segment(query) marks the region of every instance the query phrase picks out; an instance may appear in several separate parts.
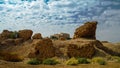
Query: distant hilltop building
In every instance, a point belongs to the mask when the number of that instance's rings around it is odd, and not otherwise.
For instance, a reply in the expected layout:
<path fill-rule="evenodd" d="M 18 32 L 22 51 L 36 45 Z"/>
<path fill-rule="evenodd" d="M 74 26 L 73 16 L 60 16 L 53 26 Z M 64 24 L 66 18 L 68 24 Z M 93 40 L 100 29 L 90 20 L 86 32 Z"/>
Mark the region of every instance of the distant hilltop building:
<path fill-rule="evenodd" d="M 59 34 L 55 34 L 50 36 L 51 39 L 70 39 L 70 35 L 67 33 L 61 33 Z"/>

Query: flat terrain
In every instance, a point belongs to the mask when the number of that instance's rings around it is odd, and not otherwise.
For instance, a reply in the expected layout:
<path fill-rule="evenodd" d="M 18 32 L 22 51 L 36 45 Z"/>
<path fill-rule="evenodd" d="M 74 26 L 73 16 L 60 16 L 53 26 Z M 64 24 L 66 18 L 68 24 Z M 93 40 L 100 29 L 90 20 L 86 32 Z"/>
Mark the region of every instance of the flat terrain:
<path fill-rule="evenodd" d="M 21 62 L 12 62 L 2 61 L 1 59 L 0 64 L 0 68 L 120 68 L 120 63 L 113 63 L 111 62 L 110 64 L 110 62 L 105 65 L 93 64 L 80 64 L 76 66 L 64 65 L 64 64 L 50 65 L 29 65 L 25 63 Z"/>

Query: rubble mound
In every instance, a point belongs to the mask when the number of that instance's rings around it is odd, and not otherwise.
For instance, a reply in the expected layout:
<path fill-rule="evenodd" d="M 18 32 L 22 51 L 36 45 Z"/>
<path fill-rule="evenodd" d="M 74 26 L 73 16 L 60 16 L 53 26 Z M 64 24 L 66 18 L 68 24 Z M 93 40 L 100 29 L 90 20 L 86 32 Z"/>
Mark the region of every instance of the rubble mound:
<path fill-rule="evenodd" d="M 41 40 L 33 40 L 32 47 L 33 45 L 33 48 L 29 54 L 29 57 L 32 58 L 36 58 L 40 60 L 47 59 L 45 58 L 50 58 L 55 56 L 55 48 L 53 46 L 52 40 L 49 39 L 49 38 L 45 38 Z"/>
<path fill-rule="evenodd" d="M 33 39 L 42 39 L 42 35 L 39 33 L 37 33 L 33 35 L 32 38 Z"/>
<path fill-rule="evenodd" d="M 75 30 L 74 37 L 73 36 L 74 39 L 79 38 L 83 38 L 92 39 L 96 39 L 95 34 L 96 34 L 97 22 L 95 21 L 91 22 L 87 22 L 83 25 L 79 27 Z"/>
<path fill-rule="evenodd" d="M 18 31 L 18 37 L 23 39 L 25 41 L 29 40 L 29 38 L 30 40 L 33 33 L 33 32 L 34 31 L 30 30 L 25 29 L 27 30 L 22 30 Z"/>

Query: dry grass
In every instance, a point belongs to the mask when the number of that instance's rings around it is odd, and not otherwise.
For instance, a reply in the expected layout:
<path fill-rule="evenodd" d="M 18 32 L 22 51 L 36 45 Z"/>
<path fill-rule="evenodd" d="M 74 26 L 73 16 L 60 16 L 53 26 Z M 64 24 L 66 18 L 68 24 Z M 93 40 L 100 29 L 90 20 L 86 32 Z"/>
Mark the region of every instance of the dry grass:
<path fill-rule="evenodd" d="M 104 46 L 111 49 L 116 52 L 120 53 L 120 43 L 115 43 L 117 44 L 113 43 L 103 43 Z"/>
<path fill-rule="evenodd" d="M 7 64 L 2 64 L 1 63 L 0 68 L 120 68 L 120 64 L 118 63 L 109 63 L 106 65 L 92 64 L 81 64 L 76 66 L 64 65 L 60 64 L 56 65 L 31 65 L 20 63 L 5 63 Z"/>
<path fill-rule="evenodd" d="M 105 65 L 93 64 L 82 64 L 75 66 L 65 65 L 63 62 L 66 61 L 62 56 L 63 59 L 62 60 L 58 60 L 61 61 L 63 63 L 52 66 L 50 65 L 29 65 L 25 62 L 9 62 L 5 61 L 5 62 L 0 61 L 0 68 L 120 68 L 120 63 L 116 63 L 114 62 L 110 63 L 110 62 Z M 26 57 L 32 49 L 33 47 L 31 44 L 30 46 L 31 42 L 27 42 L 25 43 L 20 46 L 8 46 L 0 47 L 0 50 L 3 54 L 3 51 L 10 52 L 17 52 L 18 55 L 19 53 L 20 57 L 21 55 Z M 60 49 L 64 54 L 65 50 L 66 49 L 64 49 L 67 44 L 74 44 L 78 45 L 82 43 L 85 43 L 86 41 L 86 44 L 90 41 L 92 40 L 81 39 L 77 39 L 75 40 L 71 40 L 61 41 L 59 40 L 53 41 L 54 46 L 57 48 L 62 48 Z M 109 48 L 120 53 L 120 44 L 118 43 L 119 44 L 104 43 L 103 43 L 105 47 Z M 9 55 L 9 53 L 7 57 L 11 57 L 10 58 L 12 57 L 13 58 L 18 56 L 16 54 L 12 53 L 12 54 Z M 5 54 L 2 56 L 6 55 L 8 54 Z M 99 52 L 102 53 L 103 55 L 103 52 Z"/>

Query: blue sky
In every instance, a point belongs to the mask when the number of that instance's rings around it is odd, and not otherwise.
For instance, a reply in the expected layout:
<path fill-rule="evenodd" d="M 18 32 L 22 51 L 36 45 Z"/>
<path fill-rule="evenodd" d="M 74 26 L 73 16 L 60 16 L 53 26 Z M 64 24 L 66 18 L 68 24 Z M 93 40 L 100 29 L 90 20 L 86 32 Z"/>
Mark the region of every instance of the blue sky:
<path fill-rule="evenodd" d="M 35 33 L 38 32 L 42 33 L 43 36 L 50 36 L 51 34 L 63 32 L 69 33 L 71 36 L 72 37 L 74 32 L 76 28 L 83 24 L 85 23 L 83 22 L 96 20 L 100 23 L 98 23 L 97 34 L 96 32 L 97 39 L 102 40 L 107 40 L 112 42 L 116 42 L 120 41 L 120 19 L 120 0 L 43 0 L 29 1 L 11 0 L 0 0 L 0 31 L 1 33 L 3 29 L 13 30 L 28 29 L 32 29 Z"/>

